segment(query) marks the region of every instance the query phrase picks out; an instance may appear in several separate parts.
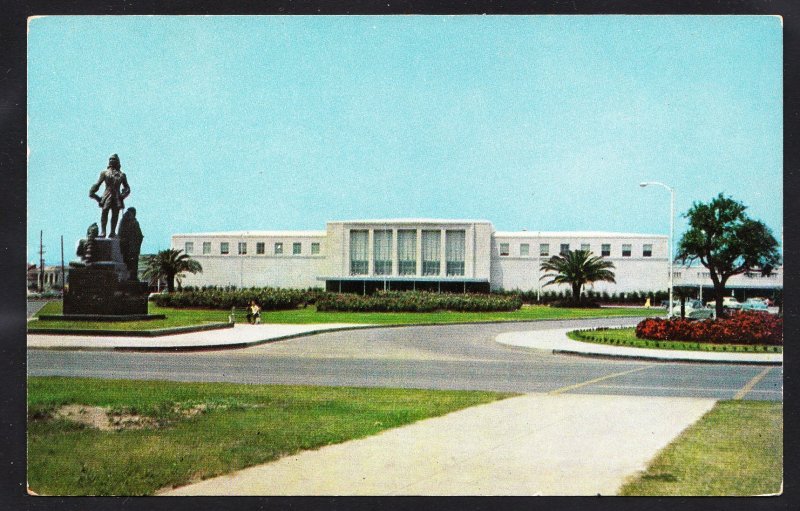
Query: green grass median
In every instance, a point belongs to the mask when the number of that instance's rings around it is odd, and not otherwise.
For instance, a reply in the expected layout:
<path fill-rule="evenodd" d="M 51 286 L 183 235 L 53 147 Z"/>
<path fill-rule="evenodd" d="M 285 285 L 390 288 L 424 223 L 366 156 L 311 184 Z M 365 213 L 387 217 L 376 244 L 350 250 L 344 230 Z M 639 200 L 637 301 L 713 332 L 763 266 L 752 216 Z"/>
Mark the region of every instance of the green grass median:
<path fill-rule="evenodd" d="M 514 394 L 471 391 L 440 391 L 397 389 L 357 388 L 106 380 L 51 377 L 30 377 L 28 382 L 28 484 L 34 492 L 44 495 L 149 495 L 162 488 L 182 485 L 269 461 L 301 451 L 372 435 L 381 431 L 460 409 L 509 397 Z"/>
<path fill-rule="evenodd" d="M 578 341 L 617 346 L 658 349 L 695 351 L 757 353 L 782 353 L 782 346 L 764 345 L 749 345 L 727 344 L 703 343 L 691 341 L 661 341 L 636 338 L 635 328 L 610 328 L 608 329 L 578 330 L 567 333 L 568 337 Z"/>
<path fill-rule="evenodd" d="M 783 468 L 783 403 L 748 401 L 727 401 L 718 403 L 710 412 L 686 430 L 651 462 L 646 471 L 621 489 L 620 494 L 628 496 L 740 496 L 774 494 L 781 491 Z"/>
<path fill-rule="evenodd" d="M 525 306 L 517 311 L 505 312 L 432 312 L 428 313 L 340 312 L 318 312 L 314 306 L 299 309 L 261 312 L 261 323 L 299 324 L 344 323 L 392 325 L 415 324 L 446 324 L 453 323 L 571 319 L 631 316 L 655 316 L 664 314 L 662 309 L 627 308 L 570 309 L 541 306 Z M 165 314 L 167 319 L 143 321 L 103 322 L 53 320 L 28 322 L 28 332 L 34 332 L 51 329 L 140 330 L 157 329 L 228 321 L 229 311 L 220 310 L 163 308 L 149 303 L 149 314 Z M 62 314 L 62 302 L 49 302 L 38 314 Z M 236 322 L 246 322 L 244 314 L 240 312 L 236 318 Z"/>

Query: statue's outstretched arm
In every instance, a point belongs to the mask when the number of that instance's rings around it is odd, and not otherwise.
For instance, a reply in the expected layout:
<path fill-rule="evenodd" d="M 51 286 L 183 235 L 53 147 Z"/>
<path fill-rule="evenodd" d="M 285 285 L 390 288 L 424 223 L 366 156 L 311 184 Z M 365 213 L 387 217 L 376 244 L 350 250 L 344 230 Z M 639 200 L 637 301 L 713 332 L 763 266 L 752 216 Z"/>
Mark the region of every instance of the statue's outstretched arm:
<path fill-rule="evenodd" d="M 91 186 L 89 193 L 89 197 L 94 199 L 98 201 L 98 203 L 102 200 L 96 193 L 99 189 L 100 185 L 104 182 L 104 176 L 103 172 L 101 172 L 98 180 L 95 184 Z"/>

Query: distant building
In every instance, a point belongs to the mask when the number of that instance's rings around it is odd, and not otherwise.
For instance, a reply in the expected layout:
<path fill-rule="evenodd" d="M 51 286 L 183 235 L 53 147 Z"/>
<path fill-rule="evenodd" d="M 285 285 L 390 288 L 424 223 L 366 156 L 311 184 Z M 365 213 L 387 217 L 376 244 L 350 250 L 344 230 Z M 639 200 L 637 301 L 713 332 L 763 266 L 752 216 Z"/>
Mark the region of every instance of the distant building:
<path fill-rule="evenodd" d="M 616 283 L 596 282 L 590 289 L 612 293 L 665 290 L 668 286 L 668 237 L 663 235 L 606 232 L 548 232 L 542 231 L 496 232 L 489 221 L 477 220 L 388 219 L 373 220 L 330 221 L 325 231 L 250 231 L 173 234 L 171 244 L 173 249 L 183 250 L 202 265 L 203 273 L 184 275 L 183 286 L 267 286 L 293 288 L 324 287 L 330 291 L 369 292 L 379 289 L 422 289 L 447 291 L 540 290 L 540 263 L 553 255 L 575 249 L 588 250 L 615 263 Z M 559 290 L 567 288 L 551 286 L 543 290 Z"/>
<path fill-rule="evenodd" d="M 63 288 L 65 277 L 68 282 L 69 267 L 64 267 L 64 275 L 62 275 L 62 266 L 49 266 L 45 265 L 43 277 L 39 266 L 32 264 L 27 264 L 27 288 L 31 291 L 37 291 L 41 289 L 45 291 L 52 290 L 59 290 Z"/>

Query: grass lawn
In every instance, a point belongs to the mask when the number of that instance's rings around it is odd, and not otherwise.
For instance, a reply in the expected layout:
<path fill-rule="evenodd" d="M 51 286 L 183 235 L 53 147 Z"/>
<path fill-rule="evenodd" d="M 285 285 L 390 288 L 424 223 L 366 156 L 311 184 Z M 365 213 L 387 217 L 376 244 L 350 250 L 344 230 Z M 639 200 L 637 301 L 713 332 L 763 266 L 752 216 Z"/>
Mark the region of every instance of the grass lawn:
<path fill-rule="evenodd" d="M 749 353 L 782 353 L 782 346 L 750 345 L 700 343 L 692 341 L 659 341 L 644 339 L 640 339 L 636 337 L 634 328 L 619 328 L 613 329 L 580 330 L 569 332 L 568 337 L 574 340 L 593 343 L 645 348 L 696 351 L 738 352 Z"/>
<path fill-rule="evenodd" d="M 565 319 L 628 316 L 656 316 L 665 314 L 662 309 L 628 308 L 576 309 L 533 306 L 510 312 L 444 312 L 422 313 L 385 313 L 317 312 L 315 306 L 305 308 L 281 311 L 263 311 L 261 317 L 263 323 L 305 324 L 332 323 L 364 323 L 394 325 L 399 324 L 426 324 L 499 321 L 522 321 L 552 319 Z M 227 322 L 229 311 L 215 310 L 162 308 L 150 302 L 148 311 L 152 314 L 166 314 L 165 320 L 119 322 L 35 321 L 28 323 L 28 330 L 32 332 L 49 328 L 66 329 L 91 329 L 142 330 L 200 324 L 211 322 Z M 62 302 L 49 302 L 38 314 L 62 314 Z M 246 321 L 244 314 L 237 314 L 237 323 Z"/>
<path fill-rule="evenodd" d="M 262 463 L 301 451 L 372 435 L 384 430 L 471 406 L 508 397 L 514 394 L 470 391 L 437 391 L 398 389 L 356 388 L 103 380 L 50 377 L 30 377 L 28 383 L 28 483 L 34 492 L 47 495 L 149 495 L 162 488 L 181 485 Z M 107 413 L 138 418 L 139 429 L 100 430 L 59 416 L 59 410 L 70 404 L 81 405 L 75 408 L 105 407 Z"/>
<path fill-rule="evenodd" d="M 621 488 L 620 495 L 655 496 L 741 496 L 780 493 L 783 470 L 783 403 L 748 401 L 727 401 L 719 403 L 699 421 L 685 431 L 653 460 L 645 473 Z"/>

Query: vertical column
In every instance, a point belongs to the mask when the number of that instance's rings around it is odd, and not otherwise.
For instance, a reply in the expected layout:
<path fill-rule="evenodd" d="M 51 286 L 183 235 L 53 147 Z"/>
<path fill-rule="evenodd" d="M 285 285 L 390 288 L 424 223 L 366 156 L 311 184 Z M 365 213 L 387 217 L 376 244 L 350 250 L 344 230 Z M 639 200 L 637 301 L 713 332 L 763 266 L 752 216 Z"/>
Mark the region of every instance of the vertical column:
<path fill-rule="evenodd" d="M 374 228 L 370 228 L 368 231 L 367 247 L 368 261 L 368 267 L 367 276 L 374 276 Z"/>
<path fill-rule="evenodd" d="M 440 229 L 440 277 L 446 277 L 446 244 L 445 229 Z"/>
<path fill-rule="evenodd" d="M 399 276 L 399 264 L 398 249 L 399 245 L 398 234 L 398 228 L 391 228 L 392 236 L 392 248 L 391 253 L 392 269 L 391 276 Z"/>
<path fill-rule="evenodd" d="M 416 246 L 416 269 L 415 273 L 417 277 L 422 275 L 422 229 L 418 228 L 416 230 L 416 237 L 417 241 Z"/>

